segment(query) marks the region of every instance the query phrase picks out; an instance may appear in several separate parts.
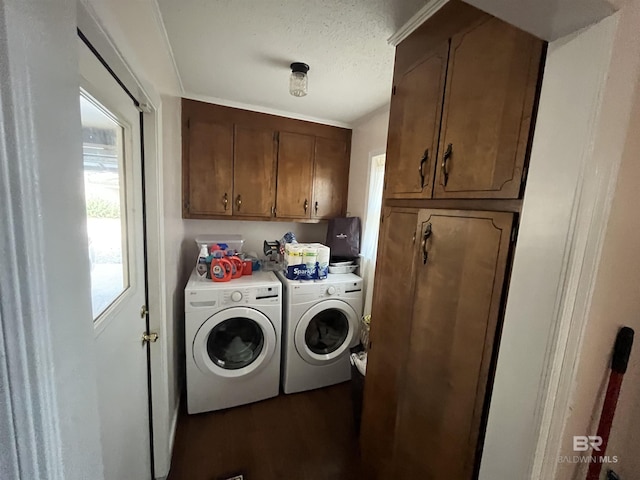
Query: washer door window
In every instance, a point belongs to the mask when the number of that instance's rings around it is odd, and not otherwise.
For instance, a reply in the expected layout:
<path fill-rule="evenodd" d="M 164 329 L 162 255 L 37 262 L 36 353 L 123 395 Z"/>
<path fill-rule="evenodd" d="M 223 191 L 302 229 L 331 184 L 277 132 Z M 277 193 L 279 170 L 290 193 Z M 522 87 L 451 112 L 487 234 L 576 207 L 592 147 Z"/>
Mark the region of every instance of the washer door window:
<path fill-rule="evenodd" d="M 199 329 L 194 339 L 193 348 L 194 359 L 199 369 L 205 373 L 212 373 L 218 376 L 227 377 L 239 377 L 256 373 L 270 361 L 276 349 L 277 341 L 274 327 L 266 316 L 257 310 L 239 307 L 222 311 L 209 318 Z"/>
<path fill-rule="evenodd" d="M 295 335 L 295 342 L 297 351 L 303 359 L 312 364 L 319 365 L 331 363 L 346 352 L 356 337 L 359 326 L 359 319 L 355 311 L 345 302 L 338 300 L 327 300 L 315 305 L 302 316 L 296 328 Z"/>

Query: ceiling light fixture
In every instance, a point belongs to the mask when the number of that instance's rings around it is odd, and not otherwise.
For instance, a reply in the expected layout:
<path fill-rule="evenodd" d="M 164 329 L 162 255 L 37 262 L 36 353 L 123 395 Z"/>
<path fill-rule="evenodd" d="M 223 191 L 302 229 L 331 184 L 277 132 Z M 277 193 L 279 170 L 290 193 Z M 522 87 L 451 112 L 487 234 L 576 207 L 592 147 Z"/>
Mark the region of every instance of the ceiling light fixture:
<path fill-rule="evenodd" d="M 301 97 L 306 96 L 308 84 L 307 74 L 310 69 L 307 64 L 299 62 L 295 62 L 290 65 L 292 72 L 290 78 L 290 84 L 289 88 L 290 94 L 296 97 Z"/>

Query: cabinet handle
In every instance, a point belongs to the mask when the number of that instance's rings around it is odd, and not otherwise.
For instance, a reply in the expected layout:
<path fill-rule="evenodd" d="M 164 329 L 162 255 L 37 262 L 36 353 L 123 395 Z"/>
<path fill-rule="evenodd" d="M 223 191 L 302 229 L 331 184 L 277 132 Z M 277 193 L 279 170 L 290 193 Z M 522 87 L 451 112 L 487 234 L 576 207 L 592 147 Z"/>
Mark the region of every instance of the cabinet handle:
<path fill-rule="evenodd" d="M 242 203 L 241 195 L 238 195 L 236 200 L 236 204 L 238 209 L 238 211 L 240 211 Z"/>
<path fill-rule="evenodd" d="M 422 240 L 421 245 L 423 256 L 423 264 L 427 264 L 428 257 L 427 242 L 430 237 L 432 233 L 432 225 L 429 221 L 425 227 Z"/>
<path fill-rule="evenodd" d="M 224 210 L 227 211 L 228 207 L 228 195 L 229 194 L 225 193 L 223 199 Z"/>
<path fill-rule="evenodd" d="M 449 174 L 448 162 L 452 155 L 452 145 L 453 144 L 449 143 L 443 157 L 441 167 L 443 179 L 443 186 L 446 187 L 448 182 Z"/>
<path fill-rule="evenodd" d="M 419 171 L 421 189 L 424 188 L 425 179 L 424 168 L 425 163 L 427 163 L 429 159 L 429 149 L 427 148 L 424 153 L 423 157 L 421 158 L 418 171 Z"/>
<path fill-rule="evenodd" d="M 308 210 L 309 204 L 307 199 L 305 199 L 304 204 L 304 212 L 306 213 Z"/>
<path fill-rule="evenodd" d="M 314 206 L 315 210 L 315 214 L 317 215 L 318 214 L 319 204 L 319 203 L 320 202 L 316 201 Z"/>

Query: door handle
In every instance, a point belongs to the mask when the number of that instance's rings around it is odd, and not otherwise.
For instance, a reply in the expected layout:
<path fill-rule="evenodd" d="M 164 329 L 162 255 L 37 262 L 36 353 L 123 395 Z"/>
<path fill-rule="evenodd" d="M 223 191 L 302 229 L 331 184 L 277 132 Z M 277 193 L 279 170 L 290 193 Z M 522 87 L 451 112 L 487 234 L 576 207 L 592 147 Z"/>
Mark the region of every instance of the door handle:
<path fill-rule="evenodd" d="M 449 174 L 449 169 L 448 162 L 452 155 L 452 145 L 453 144 L 449 143 L 443 157 L 441 168 L 443 179 L 443 186 L 446 187 L 448 182 Z"/>
<path fill-rule="evenodd" d="M 429 159 L 429 149 L 427 148 L 424 153 L 422 158 L 421 158 L 418 171 L 419 171 L 421 189 L 424 188 L 425 176 L 424 171 L 424 167 L 425 163 L 427 163 Z"/>
<path fill-rule="evenodd" d="M 223 199 L 224 210 L 227 211 L 228 207 L 228 195 L 229 194 L 225 193 Z"/>
<path fill-rule="evenodd" d="M 305 199 L 304 204 L 304 212 L 306 213 L 308 209 L 309 206 L 308 199 Z"/>
<path fill-rule="evenodd" d="M 427 242 L 430 237 L 432 233 L 432 225 L 429 221 L 425 227 L 422 240 L 421 245 L 423 256 L 423 264 L 427 265 L 428 257 Z"/>
<path fill-rule="evenodd" d="M 238 211 L 240 211 L 242 203 L 241 195 L 238 195 L 236 201 L 236 203 Z"/>
<path fill-rule="evenodd" d="M 317 215 L 318 214 L 319 204 L 319 203 L 320 202 L 316 201 L 314 206 L 315 210 L 315 214 Z"/>

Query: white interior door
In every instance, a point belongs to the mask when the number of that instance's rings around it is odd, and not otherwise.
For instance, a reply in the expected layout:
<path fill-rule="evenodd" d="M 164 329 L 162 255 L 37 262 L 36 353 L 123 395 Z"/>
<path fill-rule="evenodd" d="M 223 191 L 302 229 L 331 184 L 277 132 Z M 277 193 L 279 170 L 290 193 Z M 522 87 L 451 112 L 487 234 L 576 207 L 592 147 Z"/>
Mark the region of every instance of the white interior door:
<path fill-rule="evenodd" d="M 79 41 L 81 85 L 80 100 L 83 135 L 83 153 L 92 289 L 93 317 L 95 332 L 95 349 L 98 367 L 97 381 L 99 398 L 103 460 L 106 480 L 144 480 L 151 478 L 148 383 L 146 346 L 141 340 L 146 328 L 146 317 L 140 313 L 145 300 L 144 251 L 142 201 L 141 141 L 139 113 L 130 98 L 88 48 Z"/>

